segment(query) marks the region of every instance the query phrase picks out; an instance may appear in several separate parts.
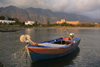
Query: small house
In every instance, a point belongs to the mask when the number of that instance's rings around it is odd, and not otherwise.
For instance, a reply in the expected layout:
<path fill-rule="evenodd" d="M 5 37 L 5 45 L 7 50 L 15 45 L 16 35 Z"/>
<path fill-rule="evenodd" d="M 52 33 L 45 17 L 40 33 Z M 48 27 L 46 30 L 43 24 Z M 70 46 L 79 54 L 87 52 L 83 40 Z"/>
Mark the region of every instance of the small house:
<path fill-rule="evenodd" d="M 32 21 L 29 21 L 25 22 L 25 25 L 32 25 L 36 22 Z"/>

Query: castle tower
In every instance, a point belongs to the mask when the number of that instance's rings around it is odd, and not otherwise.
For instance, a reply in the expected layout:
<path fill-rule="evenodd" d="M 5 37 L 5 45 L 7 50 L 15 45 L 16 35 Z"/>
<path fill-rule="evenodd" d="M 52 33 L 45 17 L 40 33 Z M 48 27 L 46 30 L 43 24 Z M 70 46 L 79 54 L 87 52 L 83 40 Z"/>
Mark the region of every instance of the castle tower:
<path fill-rule="evenodd" d="M 61 23 L 66 22 L 65 19 L 61 19 Z"/>

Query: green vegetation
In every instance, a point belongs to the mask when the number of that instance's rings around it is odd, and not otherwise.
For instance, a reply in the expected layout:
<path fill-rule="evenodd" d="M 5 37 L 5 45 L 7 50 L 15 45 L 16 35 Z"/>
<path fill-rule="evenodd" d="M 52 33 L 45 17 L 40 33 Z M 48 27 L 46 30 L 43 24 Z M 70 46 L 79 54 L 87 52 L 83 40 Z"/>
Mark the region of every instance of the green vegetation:
<path fill-rule="evenodd" d="M 47 25 L 48 27 L 51 26 L 50 21 L 47 21 Z"/>
<path fill-rule="evenodd" d="M 8 17 L 8 20 L 15 21 L 15 23 L 8 23 L 10 24 L 4 23 L 0 23 L 0 27 L 13 27 L 11 26 L 15 27 L 19 27 L 24 25 L 24 23 L 20 21 L 19 20 L 18 18 L 14 18 Z M 4 16 L 0 16 L 0 20 L 5 20 L 5 17 Z"/>
<path fill-rule="evenodd" d="M 0 23 L 0 27 L 64 27 L 62 26 L 69 27 L 100 27 L 100 24 L 86 23 L 81 23 L 76 25 L 70 24 L 69 24 L 65 22 L 61 24 L 56 24 L 58 23 L 51 24 L 49 20 L 48 20 L 46 24 L 40 24 L 36 19 L 35 22 L 33 25 L 26 25 L 24 24 L 25 22 L 18 21 L 20 20 L 18 18 L 14 18 L 8 17 L 8 20 L 15 21 L 15 23 L 8 23 L 10 24 L 4 23 Z M 5 17 L 4 16 L 0 16 L 0 20 L 5 20 Z"/>
<path fill-rule="evenodd" d="M 50 24 L 49 20 L 48 22 L 47 20 L 47 24 L 42 24 L 42 27 L 61 27 L 65 26 L 66 27 L 100 27 L 100 23 L 99 25 L 96 25 L 92 23 L 81 23 L 76 25 L 70 24 L 63 22 L 65 23 L 60 24 L 54 23 L 56 24 Z"/>
<path fill-rule="evenodd" d="M 0 16 L 0 20 L 5 20 L 5 17 L 4 16 Z"/>
<path fill-rule="evenodd" d="M 35 22 L 33 25 L 34 26 L 38 26 L 38 21 L 36 19 Z"/>

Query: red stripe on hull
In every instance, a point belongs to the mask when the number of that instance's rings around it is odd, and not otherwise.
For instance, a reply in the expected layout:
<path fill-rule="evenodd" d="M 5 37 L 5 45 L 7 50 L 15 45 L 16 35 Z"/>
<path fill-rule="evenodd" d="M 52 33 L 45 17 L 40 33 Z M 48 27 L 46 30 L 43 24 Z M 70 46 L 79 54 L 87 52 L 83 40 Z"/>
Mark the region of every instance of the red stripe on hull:
<path fill-rule="evenodd" d="M 64 54 L 71 51 L 72 50 L 77 46 L 80 41 L 78 41 L 78 42 L 70 46 L 61 48 L 47 48 L 35 47 L 28 47 L 30 53 L 31 52 L 39 53 L 50 54 Z"/>

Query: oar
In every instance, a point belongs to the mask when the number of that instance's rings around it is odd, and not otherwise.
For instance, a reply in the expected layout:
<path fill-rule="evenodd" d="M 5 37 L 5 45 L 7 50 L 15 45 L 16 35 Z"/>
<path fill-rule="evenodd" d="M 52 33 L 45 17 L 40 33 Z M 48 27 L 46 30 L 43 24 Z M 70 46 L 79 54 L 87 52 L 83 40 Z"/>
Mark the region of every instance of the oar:
<path fill-rule="evenodd" d="M 33 45 L 39 45 L 31 40 L 29 35 L 21 35 L 20 37 L 20 41 L 23 42 L 29 42 Z"/>
<path fill-rule="evenodd" d="M 64 29 L 68 35 L 71 40 L 73 40 L 73 39 L 65 27 L 64 28 Z"/>

